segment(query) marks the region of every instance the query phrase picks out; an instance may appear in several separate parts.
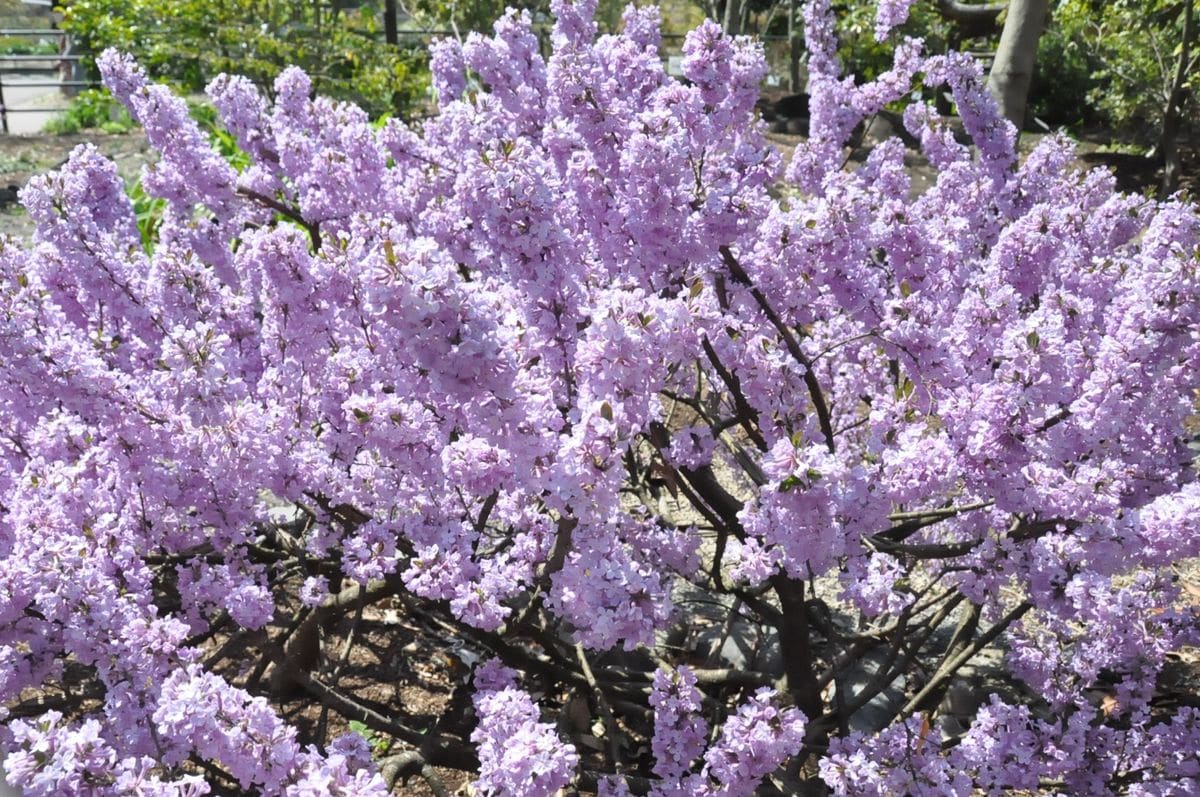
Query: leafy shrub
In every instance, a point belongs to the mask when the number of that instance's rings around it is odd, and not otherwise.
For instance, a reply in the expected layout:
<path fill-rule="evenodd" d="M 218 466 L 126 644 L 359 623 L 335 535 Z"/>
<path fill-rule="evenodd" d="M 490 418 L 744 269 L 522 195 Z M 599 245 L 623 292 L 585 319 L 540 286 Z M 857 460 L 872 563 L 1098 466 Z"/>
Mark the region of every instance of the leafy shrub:
<path fill-rule="evenodd" d="M 1095 47 L 1080 33 L 1087 21 L 1071 13 L 1076 10 L 1063 3 L 1053 15 L 1040 41 L 1029 98 L 1029 107 L 1033 115 L 1052 126 L 1081 126 L 1110 123 L 1114 121 L 1092 101 L 1091 97 L 1098 84 L 1097 74 L 1101 66 Z"/>
<path fill-rule="evenodd" d="M 838 21 L 839 53 L 847 72 L 862 80 L 872 80 L 892 67 L 892 43 L 876 39 L 876 3 L 868 0 L 852 0 L 851 2 L 835 3 Z M 922 2 L 913 5 L 904 23 L 897 28 L 899 34 L 923 39 L 931 52 L 944 52 L 952 29 L 939 12 L 934 3 Z"/>
<path fill-rule="evenodd" d="M 135 127 L 135 123 L 125 108 L 106 91 L 99 89 L 86 89 L 72 98 L 66 110 L 56 115 L 44 125 L 45 132 L 60 135 L 69 135 L 85 130 L 96 130 L 106 133 L 120 133 L 127 132 Z"/>
<path fill-rule="evenodd" d="M 507 13 L 493 37 L 441 43 L 431 54 L 440 113 L 414 127 L 319 97 L 301 69 L 285 70 L 269 100 L 248 79 L 218 77 L 208 95 L 248 166 L 219 154 L 184 103 L 115 51 L 99 60 L 104 79 L 162 155 L 141 186 L 165 204 L 154 228 L 144 229 L 111 164 L 86 145 L 23 193 L 39 242 L 0 249 L 0 665 L 7 777 L 28 794 L 228 793 L 386 795 L 402 773 L 423 774 L 441 791 L 434 765 L 470 771 L 480 794 L 548 797 L 571 784 L 602 794 L 750 795 L 767 777 L 783 793 L 803 793 L 807 771 L 837 794 L 1109 793 L 1197 793 L 1200 716 L 1193 699 L 1159 700 L 1172 660 L 1198 640 L 1197 607 L 1183 597 L 1169 565 L 1200 553 L 1200 494 L 1188 445 L 1200 363 L 1200 220 L 1193 206 L 1119 194 L 1109 173 L 1076 171 L 1070 141 L 1050 136 L 1022 161 L 973 60 L 897 45 L 892 67 L 868 83 L 842 80 L 829 2 L 806 5 L 812 134 L 784 170 L 755 119 L 762 49 L 705 23 L 684 43 L 686 85 L 664 75 L 655 9 L 629 9 L 622 35 L 597 37 L 590 2 L 556 0 L 552 55 L 541 57 L 529 14 Z M 918 81 L 953 92 L 970 148 L 930 106 L 910 104 L 904 120 L 938 173 L 932 187 L 914 196 L 897 139 L 847 170 L 843 148 L 860 120 L 911 92 Z M 430 665 L 399 644 L 408 633 L 482 659 L 434 718 L 388 702 L 386 685 Z M 999 644 L 1014 681 L 946 723 L 936 714 L 962 667 Z M 285 723 L 277 708 L 298 694 L 359 724 L 333 741 Z M 725 641 L 743 631 L 759 634 L 780 660 L 721 666 Z M 912 4 L 891 0 L 881 34 Z"/>
<path fill-rule="evenodd" d="M 1183 27 L 1183 3 L 1175 0 L 1060 0 L 1054 8 L 1049 26 L 1039 48 L 1036 78 L 1031 97 L 1036 113 L 1050 120 L 1065 123 L 1101 124 L 1144 143 L 1152 143 L 1161 125 L 1175 71 Z M 1189 102 L 1194 104 L 1194 90 L 1188 82 Z"/>
<path fill-rule="evenodd" d="M 222 72 L 238 71 L 269 92 L 274 77 L 286 66 L 293 64 L 308 70 L 317 89 L 337 98 L 358 103 L 373 115 L 407 112 L 427 88 L 424 51 L 391 47 L 382 42 L 381 11 L 376 3 L 314 3 L 303 0 L 233 0 L 217 4 L 204 0 L 75 0 L 64 6 L 63 28 L 78 37 L 84 49 L 96 52 L 111 46 L 133 54 L 156 76 L 172 81 L 186 91 L 200 91 L 208 80 Z"/>
<path fill-rule="evenodd" d="M 0 54 L 15 55 L 57 55 L 59 51 L 58 44 L 54 41 L 46 39 L 36 39 L 20 36 L 0 36 Z"/>

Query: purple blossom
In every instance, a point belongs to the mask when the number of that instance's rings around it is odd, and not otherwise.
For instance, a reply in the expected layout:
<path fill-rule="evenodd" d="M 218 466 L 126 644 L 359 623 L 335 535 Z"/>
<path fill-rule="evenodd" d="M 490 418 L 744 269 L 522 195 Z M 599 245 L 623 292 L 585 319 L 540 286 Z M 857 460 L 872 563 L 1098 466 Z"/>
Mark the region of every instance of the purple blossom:
<path fill-rule="evenodd" d="M 737 712 L 725 721 L 720 738 L 704 755 L 706 773 L 721 784 L 721 794 L 733 797 L 740 795 L 749 797 L 762 779 L 799 750 L 803 743 L 807 719 L 795 708 L 778 709 L 772 702 L 773 692 L 768 688 L 762 688 L 738 708 Z"/>
<path fill-rule="evenodd" d="M 579 759 L 573 746 L 562 742 L 557 735 L 552 724 L 539 722 L 538 711 L 531 698 L 515 685 L 515 674 L 493 665 L 485 665 L 484 671 L 476 675 L 477 694 L 474 699 L 480 721 L 470 738 L 478 747 L 480 762 L 479 777 L 474 786 L 483 794 L 498 797 L 549 797 L 570 782 Z"/>
<path fill-rule="evenodd" d="M 880 0 L 876 13 L 875 32 L 876 41 L 883 42 L 891 31 L 904 23 L 907 19 L 910 11 L 916 0 Z"/>
<path fill-rule="evenodd" d="M 687 589 L 810 582 L 859 611 L 867 639 L 893 617 L 929 604 L 923 585 L 956 590 L 991 625 L 1016 606 L 1026 614 L 1003 631 L 1008 667 L 1053 713 L 993 698 L 950 746 L 918 716 L 830 742 L 819 772 L 835 793 L 890 794 L 1033 790 L 1048 780 L 1073 793 L 1195 791 L 1198 714 L 1155 701 L 1167 663 L 1198 640 L 1195 617 L 1163 566 L 1200 553 L 1195 472 L 1187 433 L 1200 361 L 1200 218 L 1191 204 L 1120 195 L 1109 173 L 1077 171 L 1070 142 L 1049 136 L 1023 161 L 975 62 L 959 54 L 926 56 L 919 41 L 897 41 L 891 68 L 862 85 L 841 74 L 831 2 L 806 4 L 812 131 L 783 175 L 753 109 L 766 66 L 760 47 L 706 22 L 684 42 L 686 84 L 664 73 L 657 11 L 627 9 L 622 34 L 596 37 L 595 2 L 555 0 L 552 47 L 544 53 L 527 12 L 508 12 L 489 34 L 436 45 L 431 55 L 440 113 L 419 123 L 375 124 L 356 106 L 313 96 L 313 80 L 294 67 L 278 76 L 272 100 L 241 78 L 218 76 L 207 91 L 251 164 L 240 172 L 214 151 L 182 103 L 124 55 L 101 55 L 101 73 L 161 155 L 142 183 L 168 203 L 148 248 L 115 166 L 87 145 L 21 191 L 36 239 L 0 251 L 0 701 L 63 686 L 68 663 L 102 696 L 78 715 L 7 718 L 0 732 L 10 779 L 30 794 L 203 794 L 222 786 L 173 769 L 187 759 L 268 795 L 381 794 L 386 790 L 358 736 L 316 752 L 267 703 L 200 664 L 210 652 L 190 646 L 220 619 L 274 635 L 280 607 L 324 604 L 332 582 L 381 583 L 527 653 L 661 646 Z M 683 667 L 652 676 L 653 717 L 626 725 L 649 740 L 653 795 L 745 795 L 802 749 L 807 719 L 759 691 L 712 731 L 695 672 Z M 488 794 L 550 794 L 572 782 L 580 756 L 515 673 L 489 663 L 475 674 L 479 790 Z M 895 101 L 937 175 L 918 192 L 899 141 L 881 143 L 862 164 L 846 162 L 844 148 L 861 120 Z M 950 89 L 969 144 L 912 89 Z M 880 3 L 877 35 L 903 22 L 911 2 Z M 281 502 L 304 508 L 302 523 L 271 514 Z M 842 643 L 820 637 L 832 662 Z"/>
<path fill-rule="evenodd" d="M 439 39 L 430 44 L 430 68 L 433 78 L 433 83 L 440 103 L 444 106 L 460 98 L 466 87 L 465 63 L 461 46 L 456 39 Z"/>
<path fill-rule="evenodd" d="M 683 666 L 673 671 L 659 668 L 655 673 L 650 701 L 656 713 L 652 746 L 656 762 L 654 770 L 659 777 L 668 780 L 679 778 L 690 770 L 694 762 L 705 750 L 708 727 L 699 713 L 701 709 L 700 691 L 696 688 L 696 677 L 689 668 Z"/>

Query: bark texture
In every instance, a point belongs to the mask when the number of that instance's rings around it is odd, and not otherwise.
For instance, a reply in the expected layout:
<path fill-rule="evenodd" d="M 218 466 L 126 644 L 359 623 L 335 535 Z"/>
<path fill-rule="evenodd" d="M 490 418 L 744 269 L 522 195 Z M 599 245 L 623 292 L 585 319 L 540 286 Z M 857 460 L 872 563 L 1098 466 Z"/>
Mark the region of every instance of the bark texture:
<path fill-rule="evenodd" d="M 1010 0 L 1000 41 L 988 80 L 989 89 L 1000 104 L 1004 115 L 1017 126 L 1018 130 L 1023 126 L 1029 89 L 1031 84 L 1039 39 L 1044 29 L 1048 10 L 1048 0 Z"/>

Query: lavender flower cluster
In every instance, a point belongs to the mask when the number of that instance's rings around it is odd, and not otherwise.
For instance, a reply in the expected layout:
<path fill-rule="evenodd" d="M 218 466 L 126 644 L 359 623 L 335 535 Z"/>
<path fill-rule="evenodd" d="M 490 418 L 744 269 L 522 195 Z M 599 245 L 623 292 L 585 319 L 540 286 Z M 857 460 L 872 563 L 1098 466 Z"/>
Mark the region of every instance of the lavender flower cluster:
<path fill-rule="evenodd" d="M 286 622 L 281 606 L 332 607 L 339 584 L 386 584 L 488 640 L 513 640 L 544 672 L 576 672 L 560 651 L 650 648 L 681 614 L 673 601 L 680 581 L 731 594 L 780 634 L 787 679 L 741 695 L 725 720 L 688 667 L 657 670 L 647 699 L 654 713 L 640 775 L 653 795 L 750 795 L 767 776 L 811 756 L 835 794 L 966 794 L 1051 787 L 1073 793 L 1183 794 L 1200 792 L 1200 713 L 1156 701 L 1163 668 L 1185 647 L 1200 644 L 1200 625 L 1165 566 L 1200 553 L 1200 499 L 1185 430 L 1200 380 L 1200 218 L 1191 204 L 1119 194 L 1109 173 L 1078 171 L 1068 139 L 1048 136 L 1022 161 L 973 60 L 898 41 L 893 69 L 864 84 L 840 73 L 830 0 L 809 0 L 805 12 L 812 90 L 811 135 L 783 165 L 753 111 L 766 67 L 760 45 L 705 23 L 685 39 L 682 82 L 668 76 L 659 55 L 659 11 L 629 7 L 621 34 L 597 36 L 594 0 L 553 0 L 552 54 L 543 56 L 528 13 L 509 11 L 488 35 L 437 43 L 431 57 L 440 112 L 424 122 L 375 124 L 357 107 L 312 96 L 309 77 L 294 68 L 279 75 L 272 102 L 239 77 L 218 77 L 207 92 L 250 163 L 238 171 L 215 152 L 180 100 L 115 51 L 98 59 L 106 85 L 138 120 L 160 157 L 142 183 L 167 205 L 154 242 L 145 247 L 116 167 L 87 144 L 20 194 L 38 230 L 32 246 L 0 245 L 0 706 L 15 706 L 32 691 L 67 691 L 83 671 L 96 689 L 72 711 L 0 716 L 7 780 L 30 795 L 201 795 L 230 783 L 268 795 L 386 795 L 390 786 L 359 744 L 307 745 L 265 697 L 206 668 L 204 640 L 226 625 L 269 634 Z M 839 575 L 841 599 L 908 663 L 926 649 L 901 634 L 909 622 L 957 604 L 1004 639 L 1025 702 L 991 698 L 952 741 L 915 704 L 877 732 L 840 733 L 845 717 L 810 653 L 809 582 Z M 476 788 L 486 795 L 554 795 L 589 765 L 603 793 L 632 789 L 616 759 L 597 765 L 551 720 L 556 697 L 519 687 L 517 673 L 489 663 L 475 677 Z M 844 147 L 859 122 L 897 101 L 937 180 L 916 193 L 897 139 L 847 168 Z M 919 96 L 921 84 L 950 88 L 971 146 Z M 880 3 L 878 38 L 906 17 L 912 0 Z M 286 533 L 271 510 L 283 502 L 305 518 Z M 294 562 L 321 563 L 300 578 Z"/>

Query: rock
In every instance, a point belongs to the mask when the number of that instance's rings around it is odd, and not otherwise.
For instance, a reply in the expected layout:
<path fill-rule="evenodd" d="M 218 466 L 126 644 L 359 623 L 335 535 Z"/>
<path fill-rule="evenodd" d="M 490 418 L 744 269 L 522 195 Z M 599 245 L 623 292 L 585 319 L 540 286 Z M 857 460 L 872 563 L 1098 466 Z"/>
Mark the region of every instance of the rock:
<path fill-rule="evenodd" d="M 270 522 L 276 525 L 283 526 L 287 526 L 300 523 L 307 518 L 306 514 L 299 506 L 289 503 L 270 507 L 266 513 Z"/>
<path fill-rule="evenodd" d="M 868 147 L 874 147 L 893 137 L 898 137 L 908 147 L 912 149 L 918 149 L 921 143 L 908 132 L 900 115 L 887 110 L 881 110 L 867 119 L 861 132 L 861 146 Z"/>
<path fill-rule="evenodd" d="M 784 96 L 774 103 L 774 111 L 778 116 L 790 119 L 809 118 L 809 94 L 801 92 L 797 94 Z"/>
<path fill-rule="evenodd" d="M 862 135 L 862 144 L 866 146 L 875 146 L 897 135 L 896 129 L 891 120 L 882 114 L 878 114 L 868 119 Z"/>
<path fill-rule="evenodd" d="M 938 708 L 938 723 L 944 735 L 948 737 L 954 737 L 966 732 L 979 708 L 987 700 L 984 685 L 975 679 L 954 678 L 947 690 L 946 694 Z"/>
<path fill-rule="evenodd" d="M 777 678 L 783 675 L 783 660 L 776 629 L 739 618 L 730 624 L 727 633 L 724 625 L 712 625 L 698 629 L 691 642 L 697 655 L 703 658 L 706 667 L 757 671 Z"/>
<path fill-rule="evenodd" d="M 786 132 L 792 134 L 806 136 L 809 134 L 809 121 L 808 117 L 795 118 L 788 119 L 786 125 Z"/>
<path fill-rule="evenodd" d="M 850 716 L 848 723 L 850 730 L 866 733 L 878 732 L 891 723 L 897 712 L 904 706 L 906 679 L 903 675 L 896 678 L 859 710 Z M 853 667 L 840 678 L 840 688 L 845 689 L 847 701 L 852 701 L 871 686 L 876 676 L 887 662 L 888 654 L 886 648 L 881 647 L 869 651 L 856 661 Z"/>

